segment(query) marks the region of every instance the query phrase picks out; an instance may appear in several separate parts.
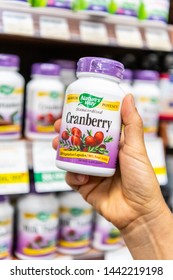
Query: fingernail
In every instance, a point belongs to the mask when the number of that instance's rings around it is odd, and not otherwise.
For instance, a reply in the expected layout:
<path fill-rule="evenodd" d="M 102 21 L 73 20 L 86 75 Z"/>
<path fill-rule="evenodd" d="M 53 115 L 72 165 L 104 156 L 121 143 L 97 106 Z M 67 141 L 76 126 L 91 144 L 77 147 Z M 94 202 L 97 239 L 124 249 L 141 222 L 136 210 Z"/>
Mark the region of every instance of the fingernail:
<path fill-rule="evenodd" d="M 77 174 L 76 177 L 77 181 L 82 184 L 83 183 L 86 181 L 87 176 L 81 174 Z"/>

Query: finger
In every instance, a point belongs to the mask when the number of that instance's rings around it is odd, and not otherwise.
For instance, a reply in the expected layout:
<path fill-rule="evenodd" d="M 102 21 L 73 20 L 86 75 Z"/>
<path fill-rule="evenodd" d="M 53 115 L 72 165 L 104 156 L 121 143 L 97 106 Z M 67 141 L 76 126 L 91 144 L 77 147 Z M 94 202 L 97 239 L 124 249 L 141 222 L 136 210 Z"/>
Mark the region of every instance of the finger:
<path fill-rule="evenodd" d="M 57 137 L 54 138 L 52 142 L 52 147 L 56 150 L 57 150 L 59 139 L 58 135 Z"/>
<path fill-rule="evenodd" d="M 144 150 L 145 149 L 144 142 L 143 123 L 141 118 L 135 106 L 133 95 L 129 94 L 124 98 L 121 112 L 122 116 L 122 120 L 124 125 L 124 140 L 125 144 L 135 148 Z"/>
<path fill-rule="evenodd" d="M 66 174 L 66 178 L 65 178 L 68 185 L 70 185 L 74 190 L 78 190 L 80 186 L 86 184 L 89 180 L 89 176 L 87 175 L 79 174 L 68 172 Z"/>
<path fill-rule="evenodd" d="M 54 124 L 55 131 L 59 133 L 60 132 L 61 120 L 63 119 L 58 119 Z"/>

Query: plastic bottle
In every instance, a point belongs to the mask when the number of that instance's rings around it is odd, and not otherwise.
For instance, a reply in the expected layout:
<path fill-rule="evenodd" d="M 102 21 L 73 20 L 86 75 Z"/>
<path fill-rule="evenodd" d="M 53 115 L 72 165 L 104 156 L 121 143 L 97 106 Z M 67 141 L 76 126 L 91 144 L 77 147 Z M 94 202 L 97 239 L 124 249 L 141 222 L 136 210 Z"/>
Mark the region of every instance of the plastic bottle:
<path fill-rule="evenodd" d="M 60 205 L 59 216 L 60 221 L 59 228 L 59 233 L 57 249 L 60 252 L 66 254 L 81 254 L 86 252 L 90 249 L 91 245 L 91 241 L 93 224 L 93 210 L 91 206 L 77 193 L 73 192 L 67 192 L 60 195 L 59 200 Z"/>
<path fill-rule="evenodd" d="M 96 212 L 95 223 L 93 234 L 92 246 L 96 249 L 105 251 L 114 250 L 122 246 L 122 238 L 120 234 L 120 231 L 111 223 L 107 221 L 104 217 L 97 213 Z"/>
<path fill-rule="evenodd" d="M 65 86 L 66 87 L 74 81 L 76 80 L 76 62 L 72 60 L 61 60 L 57 59 L 59 60 L 55 60 L 54 63 L 59 65 L 61 68 L 60 75 L 60 79 Z"/>
<path fill-rule="evenodd" d="M 78 79 L 67 88 L 66 93 L 63 111 L 62 122 L 60 134 L 56 165 L 61 169 L 84 174 L 109 177 L 115 173 L 119 141 L 121 130 L 121 116 L 120 114 L 122 102 L 124 94 L 119 85 L 123 75 L 124 68 L 122 64 L 116 61 L 104 58 L 90 57 L 80 58 L 78 64 L 77 75 Z"/>
<path fill-rule="evenodd" d="M 24 78 L 17 72 L 19 69 L 19 57 L 15 55 L 5 54 L 0 54 L 0 140 L 19 139 L 21 136 L 22 124 L 23 102 Z"/>
<path fill-rule="evenodd" d="M 133 93 L 132 85 L 133 75 L 133 71 L 129 69 L 125 69 L 123 76 L 123 80 L 121 82 L 120 87 L 122 88 L 125 93 L 126 94 Z"/>
<path fill-rule="evenodd" d="M 144 129 L 144 133 L 145 137 L 153 137 L 157 136 L 159 120 L 160 106 L 160 92 L 158 84 L 159 82 L 159 75 L 157 71 L 143 70 L 141 71 L 135 71 L 134 77 L 133 92 L 134 93 L 136 106 L 143 121 Z"/>
<path fill-rule="evenodd" d="M 73 0 L 73 9 L 77 11 L 84 10 L 82 11 L 94 13 L 98 14 L 104 12 L 108 12 L 109 6 L 109 4 L 110 0 L 84 0 L 86 1 L 80 0 Z"/>
<path fill-rule="evenodd" d="M 48 139 L 52 139 L 54 132 L 54 123 L 61 115 L 62 108 L 64 96 L 64 86 L 59 78 L 60 72 L 60 68 L 58 65 L 46 63 L 41 64 L 36 62 L 32 67 L 32 79 L 27 85 L 26 91 L 27 93 L 27 116 L 25 132 L 27 138 L 34 139 L 41 139 L 45 140 Z"/>
<path fill-rule="evenodd" d="M 13 234 L 13 220 L 14 210 L 13 208 L 6 197 L 4 196 L 0 196 L 0 260 L 7 259 L 11 259 L 12 252 Z"/>
<path fill-rule="evenodd" d="M 50 5 L 51 1 L 52 3 L 53 1 L 53 6 L 57 8 L 70 9 L 72 9 L 72 4 L 73 0 L 53 0 L 52 2 L 51 0 L 49 4 L 48 2 L 48 5 Z"/>
<path fill-rule="evenodd" d="M 59 220 L 58 215 L 58 202 L 56 197 L 52 194 L 40 194 L 32 193 L 20 198 L 17 203 L 17 215 L 18 219 L 17 224 L 17 243 L 16 247 L 15 254 L 19 259 L 25 259 L 23 260 L 32 259 L 51 259 L 55 258 L 56 254 L 56 244 L 58 233 L 58 224 Z"/>
<path fill-rule="evenodd" d="M 161 103 L 162 105 L 160 109 L 160 117 L 162 118 L 172 116 L 173 112 L 173 93 L 172 88 L 173 80 L 173 76 L 169 76 L 171 75 L 168 73 L 161 73 L 160 75 L 160 79 L 159 84 L 161 95 Z"/>
<path fill-rule="evenodd" d="M 109 11 L 110 13 L 120 15 L 137 18 L 138 16 L 140 5 L 140 0 L 111 0 L 113 1 L 109 1 Z"/>
<path fill-rule="evenodd" d="M 139 19 L 143 20 L 147 20 L 158 21 L 167 23 L 168 21 L 169 16 L 170 0 L 156 0 L 158 1 L 152 0 L 141 0 L 141 4 L 139 14 Z"/>

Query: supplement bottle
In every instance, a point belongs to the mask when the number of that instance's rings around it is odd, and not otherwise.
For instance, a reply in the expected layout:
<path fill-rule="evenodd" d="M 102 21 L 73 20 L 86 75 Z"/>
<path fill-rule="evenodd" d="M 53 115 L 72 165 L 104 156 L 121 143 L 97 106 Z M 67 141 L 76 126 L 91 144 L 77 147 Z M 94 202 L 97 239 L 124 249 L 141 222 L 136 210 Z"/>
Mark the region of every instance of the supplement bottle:
<path fill-rule="evenodd" d="M 58 220 L 59 222 L 58 213 L 58 202 L 56 198 L 53 194 L 41 194 L 31 193 L 20 198 L 17 203 L 17 239 L 17 243 L 15 251 L 15 255 L 20 259 L 25 259 L 23 260 L 32 259 L 51 259 L 55 258 L 56 254 L 56 245 L 58 233 Z"/>
<path fill-rule="evenodd" d="M 21 135 L 22 125 L 23 101 L 24 79 L 17 71 L 19 70 L 19 57 L 15 55 L 5 54 L 0 54 L 0 140 L 20 139 Z"/>
<path fill-rule="evenodd" d="M 12 250 L 13 234 L 13 220 L 14 210 L 12 206 L 10 204 L 8 200 L 5 196 L 0 196 L 0 260 L 7 259 L 11 259 Z"/>
<path fill-rule="evenodd" d="M 59 227 L 59 234 L 57 248 L 58 251 L 65 254 L 81 254 L 86 252 L 90 249 L 91 243 L 92 232 L 93 224 L 93 210 L 91 206 L 83 199 L 79 193 L 69 191 L 60 195 L 59 200 L 60 205 L 59 212 L 59 218 L 60 222 Z"/>
<path fill-rule="evenodd" d="M 74 172 L 91 175 L 108 177 L 111 176 L 115 173 L 119 142 L 121 130 L 121 116 L 120 114 L 124 93 L 119 84 L 122 78 L 124 69 L 123 65 L 116 61 L 104 58 L 90 57 L 85 57 L 80 59 L 78 63 L 77 74 L 78 80 L 73 83 L 67 88 L 66 93 L 63 111 L 62 122 L 59 138 L 59 145 L 57 153 L 57 159 L 56 163 L 58 168 Z"/>
<path fill-rule="evenodd" d="M 120 247 L 122 247 L 123 242 L 121 237 L 120 232 L 113 224 L 107 221 L 104 217 L 97 213 L 96 212 L 95 220 L 95 224 L 93 234 L 92 246 L 96 249 L 99 250 L 109 251 L 110 250 L 114 250 Z"/>
<path fill-rule="evenodd" d="M 126 94 L 133 93 L 132 84 L 133 75 L 133 71 L 129 69 L 125 69 L 123 76 L 123 80 L 121 81 L 120 86 L 122 88 L 125 93 Z"/>
<path fill-rule="evenodd" d="M 156 0 L 158 1 L 152 0 L 141 0 L 141 3 L 139 13 L 139 19 L 144 20 L 151 20 L 163 22 L 167 23 L 168 21 L 169 16 L 170 0 Z"/>
<path fill-rule="evenodd" d="M 60 75 L 60 79 L 65 86 L 66 87 L 74 81 L 76 80 L 76 62 L 72 60 L 55 60 L 54 63 L 59 65 L 61 68 Z"/>
<path fill-rule="evenodd" d="M 134 76 L 135 80 L 133 86 L 133 91 L 135 99 L 136 106 L 141 117 L 143 121 L 144 129 L 144 133 L 145 137 L 153 137 L 157 136 L 159 120 L 160 106 L 160 90 L 158 85 L 159 81 L 159 76 L 158 72 L 154 71 L 146 70 L 142 70 L 144 71 L 135 71 L 135 75 Z"/>
<path fill-rule="evenodd" d="M 110 0 L 84 0 L 86 1 L 80 0 L 74 0 L 73 3 L 73 9 L 78 11 L 79 10 L 84 10 L 86 12 L 98 13 L 103 12 L 108 12 Z"/>
<path fill-rule="evenodd" d="M 113 14 L 120 15 L 137 18 L 138 16 L 140 5 L 140 1 L 142 0 L 111 0 L 113 1 L 109 1 L 109 12 Z"/>
<path fill-rule="evenodd" d="M 52 4 L 51 6 L 57 7 L 56 8 L 71 9 L 72 9 L 72 4 L 73 0 L 52 0 L 54 1 L 50 1 L 50 3 L 53 2 L 53 6 Z M 49 6 L 51 5 L 49 4 L 47 5 Z M 49 1 L 47 2 L 49 3 Z"/>
<path fill-rule="evenodd" d="M 64 86 L 59 78 L 60 72 L 60 68 L 58 65 L 46 63 L 41 64 L 37 63 L 32 65 L 32 80 L 27 84 L 26 93 L 27 91 L 26 110 L 27 112 L 25 133 L 27 138 L 34 139 L 40 139 L 44 140 L 48 139 L 52 139 L 54 132 L 54 123 L 61 115 L 64 96 Z"/>

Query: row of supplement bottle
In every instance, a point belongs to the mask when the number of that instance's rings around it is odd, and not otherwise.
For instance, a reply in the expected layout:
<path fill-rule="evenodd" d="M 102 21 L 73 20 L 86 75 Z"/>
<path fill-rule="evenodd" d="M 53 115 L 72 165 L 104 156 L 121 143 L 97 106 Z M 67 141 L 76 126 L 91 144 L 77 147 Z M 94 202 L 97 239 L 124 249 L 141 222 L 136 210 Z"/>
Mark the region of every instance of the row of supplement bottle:
<path fill-rule="evenodd" d="M 21 197 L 17 202 L 17 225 L 15 237 L 15 243 L 14 254 L 20 259 L 52 259 L 56 257 L 57 252 L 60 253 L 73 255 L 85 253 L 93 247 L 99 250 L 114 250 L 122 245 L 123 243 L 119 230 L 101 216 L 95 213 L 90 205 L 84 201 L 82 197 L 77 193 L 71 192 L 61 193 L 57 200 L 56 195 L 50 194 L 40 194 L 32 193 Z M 0 199 L 0 259 L 12 258 L 13 226 L 13 218 L 14 210 L 7 200 L 1 196 Z"/>
<path fill-rule="evenodd" d="M 107 13 L 136 18 L 143 20 L 154 20 L 166 22 L 168 21 L 170 4 L 170 0 L 125 0 L 86 0 L 36 0 L 38 1 L 32 0 L 17 0 L 24 2 L 29 2 L 32 6 L 41 7 L 45 6 L 59 8 L 67 9 L 71 9 L 77 11 L 95 12 L 98 13 L 102 12 Z"/>
<path fill-rule="evenodd" d="M 13 139 L 19 139 L 22 135 L 22 122 L 23 118 L 26 118 L 25 129 L 25 136 L 32 139 L 52 139 L 52 133 L 54 133 L 54 129 L 53 125 L 55 121 L 61 114 L 62 105 L 64 96 L 64 91 L 66 86 L 75 79 L 75 62 L 71 61 L 65 61 L 61 60 L 50 63 L 36 63 L 32 65 L 32 77 L 31 81 L 27 84 L 26 89 L 27 100 L 26 109 L 26 117 L 23 116 L 24 100 L 24 91 L 25 81 L 22 75 L 18 72 L 20 61 L 19 57 L 15 55 L 4 54 L 0 54 L 0 130 L 0 140 Z"/>

